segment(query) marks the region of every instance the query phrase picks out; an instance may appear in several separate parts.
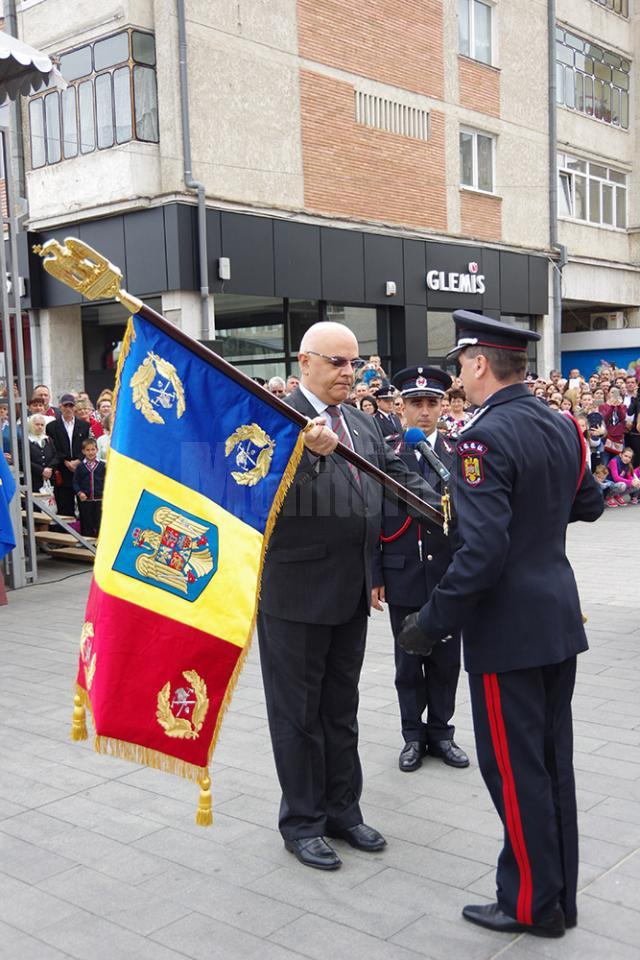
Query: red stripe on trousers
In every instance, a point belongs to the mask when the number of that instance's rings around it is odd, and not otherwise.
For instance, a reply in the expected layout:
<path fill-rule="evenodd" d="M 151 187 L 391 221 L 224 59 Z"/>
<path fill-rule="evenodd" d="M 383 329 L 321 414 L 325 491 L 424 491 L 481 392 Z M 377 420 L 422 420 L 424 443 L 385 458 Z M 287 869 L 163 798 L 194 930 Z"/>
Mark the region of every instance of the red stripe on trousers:
<path fill-rule="evenodd" d="M 532 901 L 533 887 L 531 869 L 524 836 L 514 777 L 511 765 L 502 709 L 497 674 L 483 674 L 486 704 L 492 741 L 503 786 L 503 797 L 507 830 L 517 863 L 520 876 L 520 887 L 518 895 L 516 919 L 521 923 L 532 924 Z"/>

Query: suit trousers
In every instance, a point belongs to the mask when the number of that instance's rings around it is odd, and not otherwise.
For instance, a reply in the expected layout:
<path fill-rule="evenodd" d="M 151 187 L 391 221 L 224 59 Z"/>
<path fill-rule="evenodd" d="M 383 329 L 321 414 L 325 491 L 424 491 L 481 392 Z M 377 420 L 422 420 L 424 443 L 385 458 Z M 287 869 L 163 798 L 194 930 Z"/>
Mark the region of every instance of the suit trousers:
<path fill-rule="evenodd" d="M 453 738 L 455 729 L 450 721 L 455 711 L 455 701 L 460 669 L 460 638 L 437 644 L 428 658 L 406 654 L 394 639 L 395 662 L 395 683 L 400 709 L 402 734 L 406 742 L 417 741 L 426 744 Z M 419 608 L 389 605 L 390 620 L 394 638 L 399 634 L 404 618 Z M 426 709 L 426 723 L 422 718 Z"/>
<path fill-rule="evenodd" d="M 504 912 L 528 925 L 548 919 L 557 903 L 562 906 L 568 925 L 574 925 L 577 918 L 578 830 L 573 761 L 573 739 L 571 701 L 575 680 L 576 656 L 557 664 L 495 674 L 469 674 L 477 752 L 480 769 L 504 828 L 504 846 L 497 863 L 497 899 Z"/>
<path fill-rule="evenodd" d="M 354 616 L 346 623 L 334 626 L 293 622 L 261 613 L 258 617 L 258 635 L 269 725 L 277 773 L 282 791 L 279 827 L 284 838 L 290 840 L 323 835 L 332 827 L 348 828 L 363 822 L 359 804 L 362 788 L 362 774 L 358 751 L 358 685 L 364 654 L 368 613 L 363 598 Z"/>
<path fill-rule="evenodd" d="M 58 514 L 65 516 L 75 516 L 76 498 L 72 485 L 54 486 L 54 495 Z"/>

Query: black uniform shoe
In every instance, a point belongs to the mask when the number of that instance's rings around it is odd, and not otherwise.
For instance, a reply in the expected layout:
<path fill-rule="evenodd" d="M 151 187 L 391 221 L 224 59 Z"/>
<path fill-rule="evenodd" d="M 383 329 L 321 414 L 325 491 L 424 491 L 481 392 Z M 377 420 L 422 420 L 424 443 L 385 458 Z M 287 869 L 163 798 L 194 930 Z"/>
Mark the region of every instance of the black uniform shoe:
<path fill-rule="evenodd" d="M 322 837 L 312 837 L 290 840 L 284 839 L 284 845 L 286 849 L 293 853 L 300 862 L 307 866 L 323 870 L 334 870 L 339 868 L 342 862 L 333 849 Z"/>
<path fill-rule="evenodd" d="M 520 933 L 525 932 L 539 937 L 552 938 L 558 938 L 563 936 L 565 932 L 565 924 L 564 915 L 561 907 L 557 906 L 552 915 L 548 920 L 531 925 L 522 923 L 504 913 L 497 903 L 493 903 L 486 905 L 469 905 L 464 907 L 462 913 L 466 920 L 496 932 L 513 933 Z"/>
<path fill-rule="evenodd" d="M 419 741 L 408 741 L 404 746 L 399 756 L 399 769 L 404 772 L 410 772 L 419 768 L 422 764 L 422 759 L 426 752 L 426 745 Z"/>
<path fill-rule="evenodd" d="M 386 845 L 386 841 L 382 835 L 376 830 L 362 823 L 350 828 L 337 828 L 333 830 L 327 830 L 327 836 L 333 838 L 342 839 L 349 843 L 354 848 L 367 852 L 375 852 L 383 849 Z"/>
<path fill-rule="evenodd" d="M 447 739 L 435 742 L 428 745 L 428 754 L 442 759 L 445 764 L 455 767 L 462 768 L 468 767 L 470 762 L 466 753 L 452 740 Z"/>

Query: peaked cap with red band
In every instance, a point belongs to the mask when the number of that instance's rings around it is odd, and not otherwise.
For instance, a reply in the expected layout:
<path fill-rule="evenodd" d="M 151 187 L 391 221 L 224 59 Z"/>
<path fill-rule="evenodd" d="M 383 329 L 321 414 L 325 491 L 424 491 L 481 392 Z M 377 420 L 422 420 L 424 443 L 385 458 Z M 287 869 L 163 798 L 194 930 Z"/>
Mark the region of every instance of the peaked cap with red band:
<path fill-rule="evenodd" d="M 469 311 L 459 310 L 453 312 L 453 317 L 456 328 L 457 344 L 447 355 L 447 359 L 456 358 L 462 350 L 470 346 L 481 346 L 515 351 L 526 352 L 529 342 L 540 340 L 540 335 L 534 331 L 496 320 Z"/>

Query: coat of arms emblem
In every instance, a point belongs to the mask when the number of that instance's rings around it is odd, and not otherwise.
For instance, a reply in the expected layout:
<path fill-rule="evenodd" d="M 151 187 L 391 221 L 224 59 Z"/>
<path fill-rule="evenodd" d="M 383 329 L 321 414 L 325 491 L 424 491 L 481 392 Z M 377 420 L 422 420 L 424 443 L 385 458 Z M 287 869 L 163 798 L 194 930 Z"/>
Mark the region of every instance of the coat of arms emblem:
<path fill-rule="evenodd" d="M 253 486 L 268 475 L 275 447 L 275 443 L 257 423 L 241 425 L 227 439 L 225 443 L 225 454 L 227 458 L 234 452 L 235 465 L 240 469 L 231 471 L 231 475 L 238 485 Z"/>
<path fill-rule="evenodd" d="M 484 481 L 483 457 L 487 452 L 488 449 L 484 443 L 473 441 L 465 441 L 458 444 L 458 452 L 462 459 L 462 470 L 463 478 L 467 484 L 473 487 L 477 486 Z"/>
<path fill-rule="evenodd" d="M 132 389 L 132 397 L 135 406 L 150 424 L 165 424 L 161 411 L 167 412 L 174 409 L 178 420 L 186 410 L 184 388 L 174 365 L 149 350 L 145 359 L 132 376 L 129 384 Z"/>
<path fill-rule="evenodd" d="M 179 512 L 171 505 L 144 491 L 137 506 L 125 539 L 116 558 L 113 569 L 151 584 L 192 601 L 200 595 L 217 570 L 218 532 L 216 525 L 204 522 L 189 514 Z"/>

